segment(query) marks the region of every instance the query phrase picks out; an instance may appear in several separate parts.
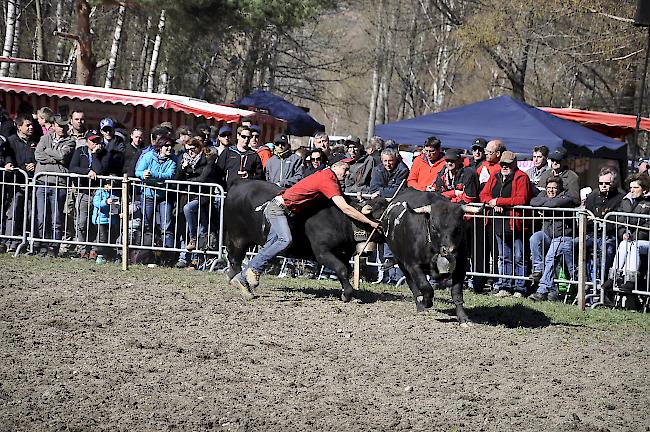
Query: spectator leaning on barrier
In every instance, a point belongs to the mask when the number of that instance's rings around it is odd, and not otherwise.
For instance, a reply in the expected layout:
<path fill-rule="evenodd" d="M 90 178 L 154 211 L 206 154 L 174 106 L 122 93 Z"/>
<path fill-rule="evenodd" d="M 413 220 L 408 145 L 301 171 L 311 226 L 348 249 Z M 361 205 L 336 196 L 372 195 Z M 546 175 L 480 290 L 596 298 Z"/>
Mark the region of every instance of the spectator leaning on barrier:
<path fill-rule="evenodd" d="M 29 179 L 33 178 L 36 166 L 36 161 L 34 153 L 37 145 L 33 138 L 34 132 L 34 126 L 31 118 L 24 115 L 19 115 L 16 119 L 17 130 L 16 134 L 9 137 L 5 145 L 5 149 L 4 162 L 1 163 L 6 168 L 9 166 L 17 168 L 26 172 Z M 23 211 L 25 199 L 28 192 L 26 189 L 17 186 L 10 189 L 4 209 L 8 209 L 4 235 L 15 236 L 21 235 L 22 224 L 26 216 Z M 20 241 L 14 240 L 7 240 L 7 250 L 11 252 L 15 251 Z M 26 180 L 16 174 L 16 181 L 21 182 Z"/>
<path fill-rule="evenodd" d="M 540 183 L 541 175 L 550 170 L 547 159 L 549 152 L 548 147 L 542 145 L 533 148 L 532 156 L 533 166 L 526 171 L 535 189 L 534 192 L 545 192 L 545 184 Z"/>
<path fill-rule="evenodd" d="M 500 140 L 490 140 L 485 147 L 485 160 L 476 170 L 479 178 L 479 182 L 481 189 L 487 183 L 491 176 L 499 173 L 501 169 L 499 162 L 502 154 L 507 150 L 505 144 Z"/>
<path fill-rule="evenodd" d="M 596 218 L 603 218 L 610 212 L 618 208 L 624 195 L 619 188 L 618 175 L 616 171 L 608 167 L 604 167 L 600 171 L 598 179 L 598 190 L 588 195 L 585 201 L 585 208 L 594 214 Z M 602 275 L 606 275 L 613 262 L 616 249 L 616 226 L 610 223 L 606 224 L 605 241 L 605 267 L 600 269 Z M 594 245 L 598 251 L 597 256 L 600 256 L 603 250 L 602 224 L 596 224 L 597 230 L 594 237 L 594 222 L 588 219 L 587 223 L 586 248 L 593 251 Z M 600 262 L 595 263 L 588 263 L 588 267 L 600 268 Z M 595 280 L 599 276 L 590 271 L 591 280 Z"/>
<path fill-rule="evenodd" d="M 177 208 L 182 209 L 187 227 L 187 234 L 185 248 L 189 253 L 198 247 L 206 248 L 209 222 L 210 188 L 201 186 L 202 183 L 211 183 L 213 179 L 213 169 L 217 152 L 210 151 L 205 148 L 201 139 L 197 136 L 189 140 L 185 145 L 185 150 L 182 154 L 182 158 L 176 176 L 177 180 L 193 182 L 191 186 L 180 186 L 179 190 L 191 192 L 187 194 L 180 193 L 179 202 Z M 188 263 L 185 253 L 182 253 L 175 267 L 187 267 Z M 179 229 L 185 238 L 185 229 Z"/>
<path fill-rule="evenodd" d="M 476 171 L 480 165 L 481 166 L 485 160 L 485 150 L 487 143 L 486 139 L 480 138 L 476 138 L 473 143 L 471 149 L 472 153 L 472 157 L 468 165 Z"/>
<path fill-rule="evenodd" d="M 93 200 L 92 224 L 97 226 L 99 234 L 98 242 L 107 245 L 115 244 L 120 232 L 120 195 L 121 189 L 112 187 L 112 182 L 107 182 L 102 188 L 98 188 L 94 193 Z M 108 246 L 99 246 L 96 261 L 97 264 L 104 264 L 109 260 L 114 259 L 116 250 Z"/>
<path fill-rule="evenodd" d="M 177 165 L 177 160 L 173 153 L 174 141 L 168 136 L 161 136 L 155 142 L 153 151 L 143 154 L 136 167 L 135 175 L 144 181 L 142 196 L 142 210 L 144 214 L 144 230 L 153 233 L 154 213 L 158 214 L 160 226 L 163 238 L 163 246 L 172 247 L 174 243 L 172 224 L 173 220 L 173 195 L 168 195 L 163 182 L 174 178 Z"/>
<path fill-rule="evenodd" d="M 447 149 L 444 154 L 446 167 L 440 171 L 435 183 L 434 191 L 440 193 L 453 202 L 469 203 L 478 201 L 478 177 L 476 173 L 472 168 L 463 166 L 463 159 L 461 155 L 461 151 L 457 149 Z"/>
<path fill-rule="evenodd" d="M 90 217 L 92 213 L 92 201 L 90 197 L 99 183 L 97 175 L 107 175 L 111 170 L 112 156 L 105 150 L 101 135 L 96 130 L 89 130 L 86 135 L 86 146 L 75 148 L 69 167 L 70 172 L 88 177 L 78 179 L 78 191 L 75 204 L 77 209 L 76 226 L 77 242 L 94 242 L 96 237 L 95 227 L 90 222 Z M 91 254 L 92 246 L 83 246 L 80 251 L 80 258 L 96 258 L 95 254 Z"/>
<path fill-rule="evenodd" d="M 445 166 L 445 161 L 441 154 L 441 142 L 436 137 L 432 136 L 425 140 L 422 156 L 417 157 L 413 161 L 407 181 L 407 185 L 416 189 L 424 191 L 432 191 L 438 174 Z"/>
<path fill-rule="evenodd" d="M 37 185 L 35 193 L 38 213 L 38 236 L 44 239 L 62 240 L 62 235 L 63 210 L 66 196 L 66 187 L 55 187 L 67 185 L 66 178 L 54 175 L 38 177 Z M 68 166 L 75 147 L 75 141 L 67 136 L 67 126 L 69 122 L 66 116 L 55 115 L 52 127 L 53 133 L 44 135 L 39 142 L 35 151 L 35 157 L 37 164 L 35 170 L 36 174 L 43 172 L 68 173 Z M 59 243 L 49 245 L 44 241 L 40 246 L 40 255 L 58 256 Z"/>
<path fill-rule="evenodd" d="M 552 176 L 561 178 L 565 189 L 570 197 L 574 199 L 574 203 L 576 206 L 580 204 L 579 179 L 577 174 L 566 166 L 567 150 L 561 147 L 556 149 L 549 154 L 548 159 L 551 160 L 551 169 L 542 173 L 539 179 L 540 184 L 545 184 L 548 178 Z"/>
<path fill-rule="evenodd" d="M 621 279 L 625 281 L 621 284 L 617 284 L 619 290 L 624 293 L 631 293 L 637 281 L 640 264 L 640 254 L 647 255 L 650 244 L 649 238 L 650 218 L 638 217 L 626 217 L 620 216 L 617 221 L 625 224 L 618 227 L 618 237 L 622 239 L 618 246 L 614 263 L 608 279 L 602 286 L 609 292 L 614 285 L 614 281 Z M 617 211 L 641 215 L 650 215 L 650 177 L 646 174 L 637 174 L 630 175 L 627 181 L 630 191 L 622 200 Z"/>
<path fill-rule="evenodd" d="M 274 140 L 274 155 L 268 161 L 266 167 L 266 180 L 276 184 L 281 187 L 286 188 L 292 186 L 303 178 L 302 158 L 299 155 L 292 153 L 290 144 L 287 136 L 283 134 L 277 134 Z"/>
<path fill-rule="evenodd" d="M 543 223 L 542 231 L 534 232 L 530 238 L 533 271 L 531 277 L 538 286 L 537 291 L 528 297 L 535 302 L 545 300 L 554 301 L 558 300 L 558 293 L 553 281 L 555 277 L 555 264 L 556 258 L 563 259 L 569 279 L 573 279 L 575 275 L 572 220 L 564 218 L 571 218 L 573 213 L 542 211 L 542 215 L 546 218 Z M 564 189 L 562 181 L 559 177 L 549 177 L 546 184 L 545 191 L 532 199 L 530 205 L 535 207 L 566 208 L 575 206 L 573 200 Z"/>
<path fill-rule="evenodd" d="M 491 214 L 508 217 L 494 221 L 494 234 L 498 249 L 499 274 L 504 275 L 526 276 L 523 248 L 524 220 L 521 219 L 521 212 L 510 207 L 528 204 L 532 197 L 532 187 L 528 176 L 517 167 L 516 155 L 509 151 L 503 151 L 499 163 L 501 168 L 499 173 L 491 176 L 480 194 L 481 202 L 486 203 L 491 209 Z M 513 280 L 508 278 L 500 278 L 493 290 L 494 294 L 499 297 L 511 296 L 513 289 L 517 297 L 523 297 L 526 292 L 524 279 Z"/>
<path fill-rule="evenodd" d="M 220 154 L 216 164 L 217 168 L 217 175 L 223 178 L 222 183 L 226 185 L 226 189 L 231 186 L 234 181 L 240 179 L 252 179 L 263 180 L 263 167 L 260 158 L 254 150 L 250 149 L 249 145 L 252 134 L 249 128 L 239 126 L 237 134 L 237 142 L 236 146 L 232 146 Z"/>

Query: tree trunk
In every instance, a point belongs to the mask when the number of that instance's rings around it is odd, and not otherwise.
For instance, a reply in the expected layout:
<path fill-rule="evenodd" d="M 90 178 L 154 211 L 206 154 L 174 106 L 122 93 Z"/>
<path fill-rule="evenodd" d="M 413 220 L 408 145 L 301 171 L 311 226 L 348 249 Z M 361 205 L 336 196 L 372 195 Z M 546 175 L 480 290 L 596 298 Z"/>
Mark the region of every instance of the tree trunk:
<path fill-rule="evenodd" d="M 58 0 L 55 14 L 56 30 L 63 33 L 64 27 L 63 20 L 63 16 L 64 0 Z M 55 57 L 55 62 L 63 62 L 64 42 L 63 38 L 58 38 L 56 46 Z"/>
<path fill-rule="evenodd" d="M 125 6 L 121 5 L 118 10 L 118 14 L 116 23 L 114 33 L 110 55 L 104 87 L 107 88 L 112 88 L 115 73 L 119 48 L 120 44 L 121 36 L 125 13 Z"/>
<path fill-rule="evenodd" d="M 148 77 L 147 84 L 147 92 L 154 92 L 155 73 L 157 66 L 159 54 L 162 37 L 165 25 L 165 12 L 164 8 L 161 12 L 158 25 L 158 29 L 154 45 L 150 64 Z"/>
<path fill-rule="evenodd" d="M 376 31 L 375 59 L 374 63 L 372 83 L 372 89 L 369 107 L 369 112 L 367 134 L 368 141 L 374 134 L 377 115 L 377 108 L 380 85 L 380 78 L 383 55 L 383 20 L 384 11 L 386 0 L 381 0 L 378 5 L 377 22 L 375 31 Z"/>
<path fill-rule="evenodd" d="M 41 61 L 45 59 L 45 53 L 43 37 L 43 22 L 41 4 L 41 0 L 35 0 L 36 20 L 35 27 L 36 25 L 35 44 L 35 59 Z M 36 79 L 41 80 L 46 79 L 45 66 L 34 64 L 33 67 L 33 74 Z"/>
<path fill-rule="evenodd" d="M 148 55 L 150 38 L 149 37 L 150 30 L 152 25 L 151 18 L 148 17 L 147 20 L 143 44 L 142 50 L 139 61 L 137 69 L 134 76 L 132 73 L 132 78 L 133 85 L 128 86 L 130 89 L 141 90 L 143 89 L 144 73 L 145 72 Z"/>
<path fill-rule="evenodd" d="M 66 63 L 71 66 L 64 69 L 60 77 L 60 81 L 64 83 L 70 82 L 71 77 L 73 68 L 71 67 L 74 61 L 77 54 L 77 46 L 76 41 L 71 48 L 69 52 L 68 58 Z"/>
<path fill-rule="evenodd" d="M 2 54 L 4 56 L 12 56 L 12 49 L 14 45 L 16 23 L 19 13 L 19 0 L 8 0 L 5 27 L 5 36 Z M 3 62 L 0 66 L 0 76 L 7 77 L 9 70 L 9 63 Z"/>
<path fill-rule="evenodd" d="M 18 57 L 20 45 L 19 46 L 20 35 L 21 19 L 22 13 L 20 13 L 20 1 L 18 0 L 16 2 L 16 10 L 17 14 L 15 22 L 14 35 L 13 45 L 11 53 L 11 57 Z M 9 77 L 16 77 L 18 74 L 18 63 L 11 63 L 9 66 Z"/>
<path fill-rule="evenodd" d="M 169 77 L 168 70 L 168 66 L 169 62 L 167 57 L 165 54 L 164 65 L 164 66 L 162 71 L 159 77 L 158 89 L 157 92 L 165 94 L 168 93 Z"/>
<path fill-rule="evenodd" d="M 87 0 L 76 0 L 75 8 L 77 13 L 78 26 L 77 55 L 77 68 L 76 83 L 82 85 L 91 85 L 93 80 L 94 74 L 96 70 L 96 60 L 93 54 L 92 47 L 92 36 L 90 26 L 90 7 Z"/>
<path fill-rule="evenodd" d="M 390 121 L 389 100 L 390 102 L 390 92 L 394 67 L 395 51 L 396 30 L 401 8 L 401 0 L 397 0 L 396 4 L 391 7 L 392 11 L 386 38 L 386 50 L 384 66 L 384 72 L 382 76 L 381 87 L 381 114 L 379 117 L 382 123 L 386 123 Z"/>

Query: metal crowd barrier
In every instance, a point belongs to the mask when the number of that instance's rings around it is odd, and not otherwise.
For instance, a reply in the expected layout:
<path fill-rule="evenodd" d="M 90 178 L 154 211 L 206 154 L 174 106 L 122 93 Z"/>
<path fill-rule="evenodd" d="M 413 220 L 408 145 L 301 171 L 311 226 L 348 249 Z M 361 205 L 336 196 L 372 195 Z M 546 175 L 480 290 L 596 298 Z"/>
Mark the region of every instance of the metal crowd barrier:
<path fill-rule="evenodd" d="M 619 295 L 631 294 L 643 297 L 644 311 L 650 307 L 650 279 L 648 275 L 650 268 L 650 215 L 616 212 L 610 212 L 601 220 L 602 228 L 599 238 L 604 252 L 601 257 L 600 268 L 602 279 L 611 281 L 613 292 Z"/>
<path fill-rule="evenodd" d="M 31 253 L 58 255 L 63 247 L 73 247 L 82 255 L 101 255 L 114 260 L 123 246 L 123 233 L 127 234 L 128 249 L 156 251 L 163 254 L 170 252 L 178 253 L 189 264 L 195 256 L 215 256 L 221 260 L 223 252 L 223 200 L 226 192 L 216 183 L 196 183 L 171 180 L 155 183 L 151 183 L 135 178 L 125 178 L 113 176 L 95 176 L 92 180 L 88 176 L 68 173 L 37 173 L 31 185 L 34 198 L 31 205 L 31 229 L 28 238 Z M 72 202 L 74 217 L 65 218 L 66 204 Z M 195 243 L 192 252 L 186 249 L 191 239 Z M 192 221 L 187 223 L 186 214 Z"/>
<path fill-rule="evenodd" d="M 21 250 L 27 243 L 28 204 L 30 197 L 29 176 L 27 172 L 17 168 L 10 169 L 0 168 L 0 238 L 5 244 L 8 251 L 13 251 L 15 257 L 19 254 Z"/>

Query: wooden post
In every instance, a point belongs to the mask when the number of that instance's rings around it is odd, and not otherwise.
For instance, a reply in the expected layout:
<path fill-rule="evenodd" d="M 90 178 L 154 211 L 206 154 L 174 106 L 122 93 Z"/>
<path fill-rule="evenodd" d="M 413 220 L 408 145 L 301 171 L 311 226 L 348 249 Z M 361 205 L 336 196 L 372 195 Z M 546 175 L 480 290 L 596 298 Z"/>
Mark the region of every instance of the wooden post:
<path fill-rule="evenodd" d="M 124 271 L 128 270 L 129 254 L 128 245 L 129 237 L 128 239 L 129 211 L 129 179 L 127 174 L 124 174 L 122 182 L 122 270 Z"/>
<path fill-rule="evenodd" d="M 579 215 L 579 239 L 578 246 L 579 250 L 578 259 L 578 281 L 577 300 L 578 306 L 581 310 L 585 311 L 585 299 L 586 277 L 586 270 L 585 266 L 586 256 L 586 212 L 580 210 Z"/>
<path fill-rule="evenodd" d="M 356 253 L 354 257 L 353 280 L 353 289 L 355 290 L 359 290 L 360 286 L 360 254 Z"/>

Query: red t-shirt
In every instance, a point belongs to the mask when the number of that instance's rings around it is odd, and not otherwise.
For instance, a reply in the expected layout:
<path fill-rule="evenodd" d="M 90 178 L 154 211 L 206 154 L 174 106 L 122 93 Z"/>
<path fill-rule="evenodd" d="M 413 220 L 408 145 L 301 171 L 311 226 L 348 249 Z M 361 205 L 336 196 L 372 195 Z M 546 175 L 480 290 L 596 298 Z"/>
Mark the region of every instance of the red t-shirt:
<path fill-rule="evenodd" d="M 331 169 L 324 169 L 306 177 L 285 191 L 281 194 L 288 210 L 293 213 L 297 213 L 310 206 L 314 200 L 325 199 L 330 199 L 335 196 L 343 196 L 341 189 L 335 174 Z"/>

